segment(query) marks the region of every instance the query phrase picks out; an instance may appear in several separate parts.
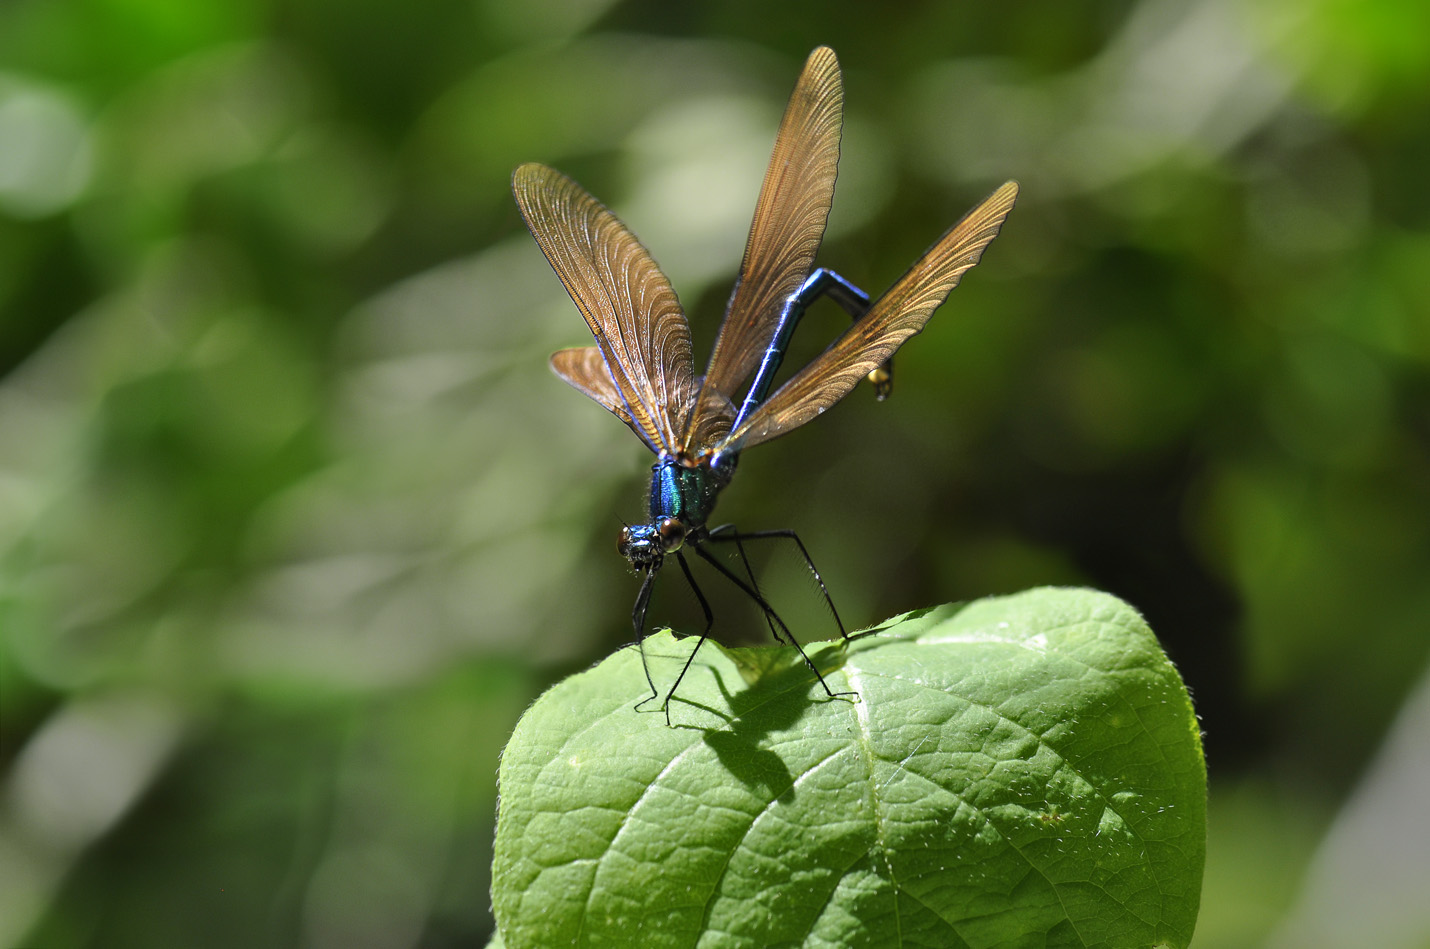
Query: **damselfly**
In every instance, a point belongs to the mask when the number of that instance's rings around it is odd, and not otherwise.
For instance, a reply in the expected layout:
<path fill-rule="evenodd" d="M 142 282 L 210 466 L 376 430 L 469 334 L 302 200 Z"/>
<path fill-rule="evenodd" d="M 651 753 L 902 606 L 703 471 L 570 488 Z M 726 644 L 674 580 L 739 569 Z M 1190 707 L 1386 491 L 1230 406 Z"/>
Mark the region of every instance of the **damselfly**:
<path fill-rule="evenodd" d="M 843 101 L 840 70 L 833 51 L 822 46 L 809 56 L 785 112 L 761 191 L 737 280 L 703 378 L 695 376 L 690 330 L 676 294 L 648 252 L 615 216 L 571 179 L 542 164 L 524 164 L 513 173 L 513 192 L 528 227 L 594 333 L 596 346 L 557 351 L 550 359 L 556 374 L 625 422 L 654 454 L 647 522 L 622 528 L 618 548 L 643 579 L 631 614 L 637 643 L 643 644 L 646 614 L 655 578 L 668 557 L 675 558 L 702 608 L 706 626 L 662 703 L 668 723 L 670 701 L 711 629 L 714 615 L 686 560 L 687 549 L 708 562 L 763 609 L 775 639 L 794 644 L 830 698 L 835 694 L 759 589 L 742 542 L 773 538 L 793 541 L 813 574 L 845 639 L 848 634 L 806 549 L 793 530 L 741 533 L 730 526 L 707 526 L 719 494 L 730 481 L 741 451 L 799 427 L 828 409 L 868 377 L 881 399 L 889 393 L 893 353 L 926 322 L 997 234 L 1017 195 L 1018 185 L 1009 180 L 954 225 L 877 301 L 830 270 L 813 268 L 831 204 L 837 170 Z M 853 324 L 821 354 L 771 393 L 773 380 L 803 313 L 819 296 L 827 296 L 851 315 Z M 705 548 L 713 542 L 733 542 L 745 566 L 743 578 Z M 661 696 L 645 663 L 651 695 L 639 705 Z"/>

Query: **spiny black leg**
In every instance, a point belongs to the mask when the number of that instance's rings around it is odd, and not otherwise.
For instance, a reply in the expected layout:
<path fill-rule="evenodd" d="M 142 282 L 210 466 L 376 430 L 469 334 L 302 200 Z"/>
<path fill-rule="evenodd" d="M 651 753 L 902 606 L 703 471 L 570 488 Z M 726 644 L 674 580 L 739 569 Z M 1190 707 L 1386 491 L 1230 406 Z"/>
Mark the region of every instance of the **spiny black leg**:
<path fill-rule="evenodd" d="M 706 599 L 694 578 L 682 553 L 677 551 L 675 555 L 688 582 L 698 600 L 705 617 L 705 626 L 695 646 L 691 651 L 677 678 L 666 695 L 663 704 L 667 725 L 671 725 L 669 713 L 669 703 L 675 693 L 693 661 L 697 652 L 706 640 L 713 624 L 713 614 Z"/>
<path fill-rule="evenodd" d="M 651 568 L 646 572 L 633 608 L 632 618 L 637 644 L 641 657 L 644 672 L 652 694 L 635 704 L 637 710 L 647 702 L 658 697 L 659 694 L 654 685 L 644 650 L 644 630 L 646 613 L 657 569 Z"/>
<path fill-rule="evenodd" d="M 831 690 L 821 674 L 792 634 L 784 622 L 761 595 L 730 570 L 717 558 L 697 544 L 694 548 L 697 554 L 706 560 L 728 579 L 749 596 L 775 621 L 797 650 L 807 666 L 816 677 L 822 687 L 830 698 L 858 694 L 851 691 L 837 693 Z"/>
<path fill-rule="evenodd" d="M 758 585 L 747 555 L 739 536 L 737 535 L 733 538 L 739 556 L 746 569 L 752 588 L 759 592 Z M 769 614 L 765 615 L 767 626 L 773 638 L 778 642 L 783 642 Z"/>
<path fill-rule="evenodd" d="M 726 524 L 716 528 L 709 533 L 709 538 L 717 540 L 734 540 L 737 552 L 744 566 L 752 588 L 759 593 L 758 583 L 743 545 L 740 541 L 741 536 L 735 530 L 733 524 Z M 769 630 L 776 641 L 783 644 L 784 640 L 776 629 L 767 612 L 765 616 Z"/>
<path fill-rule="evenodd" d="M 772 530 L 743 533 L 725 529 L 733 525 L 727 525 L 710 532 L 710 539 L 721 541 L 733 541 L 739 546 L 742 540 L 786 538 L 793 540 L 798 547 L 811 573 L 816 580 L 843 638 L 847 641 L 849 637 L 825 584 L 810 555 L 795 531 L 791 529 Z"/>
<path fill-rule="evenodd" d="M 720 563 L 707 551 L 696 544 L 696 552 L 727 576 L 761 608 L 771 628 L 772 636 L 778 643 L 785 644 L 787 637 L 790 643 L 794 643 L 794 637 L 782 619 L 759 591 L 757 586 L 752 583 L 748 586 Z M 733 525 L 724 525 L 707 534 L 707 538 L 714 536 L 718 532 L 724 532 L 726 536 L 717 539 L 727 539 L 733 529 Z M 774 628 L 774 623 L 778 625 L 783 634 Z M 746 560 L 747 571 L 750 566 Z"/>

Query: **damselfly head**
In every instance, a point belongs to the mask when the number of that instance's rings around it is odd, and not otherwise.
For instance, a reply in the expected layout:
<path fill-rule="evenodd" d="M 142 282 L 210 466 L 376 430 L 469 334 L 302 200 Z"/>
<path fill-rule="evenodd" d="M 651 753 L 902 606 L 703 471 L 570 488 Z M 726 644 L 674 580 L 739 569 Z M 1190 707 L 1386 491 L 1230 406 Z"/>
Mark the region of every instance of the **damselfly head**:
<path fill-rule="evenodd" d="M 618 536 L 617 550 L 639 573 L 659 567 L 667 551 L 660 527 L 667 521 L 679 522 L 672 518 L 668 518 L 656 525 L 636 525 L 623 527 Z M 680 541 L 684 540 L 684 527 L 680 526 Z M 681 544 L 677 543 L 671 550 L 677 549 Z"/>

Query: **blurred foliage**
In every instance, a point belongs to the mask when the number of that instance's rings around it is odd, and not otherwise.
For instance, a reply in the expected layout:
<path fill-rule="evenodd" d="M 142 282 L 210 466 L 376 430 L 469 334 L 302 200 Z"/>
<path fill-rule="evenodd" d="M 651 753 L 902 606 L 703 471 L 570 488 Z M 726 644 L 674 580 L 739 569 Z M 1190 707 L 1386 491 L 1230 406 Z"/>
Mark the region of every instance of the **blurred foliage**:
<path fill-rule="evenodd" d="M 1320 835 L 1357 784 L 1430 654 L 1430 33 L 1430 9 L 1418 0 L 1297 0 L 911 5 L 599 2 L 10 0 L 0 13 L 0 943 L 24 946 L 457 946 L 485 940 L 496 756 L 518 713 L 546 683 L 625 642 L 634 581 L 611 548 L 619 517 L 640 517 L 646 457 L 623 427 L 549 376 L 544 357 L 587 333 L 511 207 L 506 177 L 523 160 L 554 163 L 613 205 L 656 254 L 708 344 L 727 295 L 780 109 L 807 50 L 829 42 L 845 66 L 847 121 L 840 187 L 821 261 L 877 293 L 966 208 L 1005 176 L 1021 179 L 1024 198 L 982 264 L 900 359 L 898 392 L 881 406 L 861 391 L 816 424 L 749 454 L 719 513 L 748 527 L 797 527 L 853 625 L 923 605 L 1068 581 L 1103 587 L 1141 607 L 1189 681 L 1207 731 L 1213 822 L 1200 947 L 1258 945 L 1282 922 Z M 763 564 L 772 597 L 811 639 L 831 631 L 797 563 Z M 651 614 L 681 626 L 695 615 L 684 591 L 667 583 Z M 832 307 L 814 312 L 801 342 L 812 354 L 841 321 Z M 1367 919 L 1358 945 L 1428 945 L 1382 940 Z"/>

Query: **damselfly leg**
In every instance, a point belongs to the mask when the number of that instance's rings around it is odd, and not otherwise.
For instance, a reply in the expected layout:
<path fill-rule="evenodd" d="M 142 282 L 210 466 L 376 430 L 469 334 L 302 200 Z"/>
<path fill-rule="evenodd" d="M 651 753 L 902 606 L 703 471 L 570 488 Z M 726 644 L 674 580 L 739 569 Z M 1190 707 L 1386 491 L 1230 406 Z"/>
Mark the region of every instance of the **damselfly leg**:
<path fill-rule="evenodd" d="M 858 694 L 852 691 L 838 692 L 831 690 L 824 678 L 801 645 L 778 614 L 762 595 L 733 572 L 700 544 L 695 544 L 694 551 L 758 604 L 778 626 L 790 643 L 796 648 L 807 667 L 811 670 L 828 696 L 832 698 Z"/>
<path fill-rule="evenodd" d="M 695 579 L 682 552 L 677 551 L 675 555 L 686 578 L 699 603 L 705 618 L 705 625 L 695 646 L 691 651 L 675 681 L 666 695 L 662 707 L 665 714 L 667 726 L 671 724 L 670 720 L 669 703 L 694 660 L 696 654 L 708 637 L 713 624 L 713 613 L 707 600 Z"/>
<path fill-rule="evenodd" d="M 644 649 L 646 615 L 657 571 L 651 568 L 644 575 L 632 612 L 632 621 L 636 637 L 635 641 L 641 656 L 643 670 L 652 694 L 636 704 L 637 708 L 660 695 L 654 684 Z"/>
<path fill-rule="evenodd" d="M 725 536 L 734 534 L 734 524 L 721 525 L 709 533 L 709 538 L 713 540 L 733 540 L 738 555 L 749 579 L 751 587 L 758 593 L 759 586 L 750 561 L 739 536 Z M 765 618 L 772 637 L 777 642 L 784 645 L 785 641 L 781 636 L 767 612 Z"/>
<path fill-rule="evenodd" d="M 750 576 L 752 586 L 755 586 L 754 576 L 743 548 L 743 541 L 752 540 L 789 539 L 795 543 L 810 573 L 817 583 L 828 608 L 836 623 L 842 638 L 847 640 L 849 636 L 825 583 L 806 548 L 794 530 L 784 529 L 749 532 L 738 532 L 732 524 L 725 524 L 709 532 L 709 540 L 720 542 L 734 542 Z M 779 634 L 775 634 L 775 639 L 780 640 Z"/>

